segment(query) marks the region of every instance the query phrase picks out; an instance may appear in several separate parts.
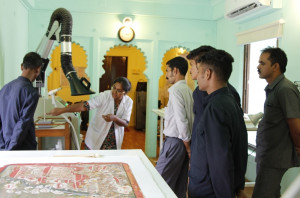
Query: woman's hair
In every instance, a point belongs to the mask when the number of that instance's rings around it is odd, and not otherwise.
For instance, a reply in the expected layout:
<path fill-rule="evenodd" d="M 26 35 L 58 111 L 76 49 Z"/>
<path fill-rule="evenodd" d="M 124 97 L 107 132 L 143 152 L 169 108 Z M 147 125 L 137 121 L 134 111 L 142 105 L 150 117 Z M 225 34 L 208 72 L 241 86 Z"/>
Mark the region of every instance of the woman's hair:
<path fill-rule="evenodd" d="M 118 77 L 118 78 L 114 80 L 113 84 L 117 83 L 117 82 L 121 84 L 123 89 L 125 92 L 126 93 L 130 91 L 131 87 L 131 82 L 125 77 Z"/>

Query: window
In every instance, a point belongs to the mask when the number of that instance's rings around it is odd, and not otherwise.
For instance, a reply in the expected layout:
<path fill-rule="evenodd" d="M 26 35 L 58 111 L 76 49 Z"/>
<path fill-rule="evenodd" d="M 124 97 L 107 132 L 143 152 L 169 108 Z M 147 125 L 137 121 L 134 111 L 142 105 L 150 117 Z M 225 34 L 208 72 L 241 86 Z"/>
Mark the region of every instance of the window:
<path fill-rule="evenodd" d="M 257 72 L 257 67 L 259 59 L 261 52 L 261 50 L 267 47 L 277 47 L 277 38 L 272 39 L 264 40 L 263 41 L 253 42 L 244 46 L 244 73 L 243 96 L 243 100 L 242 104 L 244 112 L 250 114 L 255 114 L 259 112 L 263 112 L 264 109 L 265 93 L 264 89 L 267 83 L 264 79 L 260 79 Z"/>

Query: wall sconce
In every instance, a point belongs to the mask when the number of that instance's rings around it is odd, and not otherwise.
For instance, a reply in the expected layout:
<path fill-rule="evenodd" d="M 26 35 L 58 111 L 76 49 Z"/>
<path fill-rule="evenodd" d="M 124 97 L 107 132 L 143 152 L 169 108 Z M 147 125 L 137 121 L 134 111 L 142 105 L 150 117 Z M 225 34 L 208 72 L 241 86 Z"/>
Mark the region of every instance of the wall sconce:
<path fill-rule="evenodd" d="M 125 17 L 123 20 L 123 26 L 119 29 L 118 34 L 119 38 L 124 42 L 128 42 L 132 41 L 135 35 L 135 33 L 132 27 L 131 28 L 132 23 L 132 19 L 129 17 Z"/>

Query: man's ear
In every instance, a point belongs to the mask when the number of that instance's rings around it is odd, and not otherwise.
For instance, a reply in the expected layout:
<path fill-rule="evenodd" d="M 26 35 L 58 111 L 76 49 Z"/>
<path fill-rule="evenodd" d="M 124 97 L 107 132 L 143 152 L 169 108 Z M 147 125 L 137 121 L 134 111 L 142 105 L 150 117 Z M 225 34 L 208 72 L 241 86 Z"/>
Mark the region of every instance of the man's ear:
<path fill-rule="evenodd" d="M 281 71 L 280 68 L 279 62 L 278 64 L 277 62 L 273 64 L 273 70 L 275 71 L 279 71 L 280 72 Z"/>
<path fill-rule="evenodd" d="M 212 75 L 212 70 L 210 68 L 206 68 L 205 75 L 205 76 L 207 80 L 211 79 Z"/>
<path fill-rule="evenodd" d="M 179 71 L 178 68 L 174 67 L 173 70 L 175 76 Z"/>

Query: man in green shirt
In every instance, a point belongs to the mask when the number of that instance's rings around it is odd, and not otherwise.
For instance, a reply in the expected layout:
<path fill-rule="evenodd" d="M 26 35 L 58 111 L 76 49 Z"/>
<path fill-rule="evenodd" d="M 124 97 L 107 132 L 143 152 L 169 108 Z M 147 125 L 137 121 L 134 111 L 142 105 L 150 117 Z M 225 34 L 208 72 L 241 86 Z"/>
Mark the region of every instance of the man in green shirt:
<path fill-rule="evenodd" d="M 253 194 L 253 198 L 265 197 L 276 198 L 280 197 L 280 185 L 282 177 L 287 170 L 292 167 L 299 166 L 297 150 L 300 146 L 300 95 L 298 90 L 292 82 L 285 78 L 284 73 L 286 71 L 287 59 L 285 52 L 279 48 L 269 48 L 263 49 L 259 59 L 258 72 L 260 78 L 266 79 L 268 84 L 265 89 L 266 95 L 266 100 L 264 106 L 264 117 L 260 122 L 258 127 L 256 140 L 257 144 L 256 156 L 257 172 L 256 182 Z"/>

